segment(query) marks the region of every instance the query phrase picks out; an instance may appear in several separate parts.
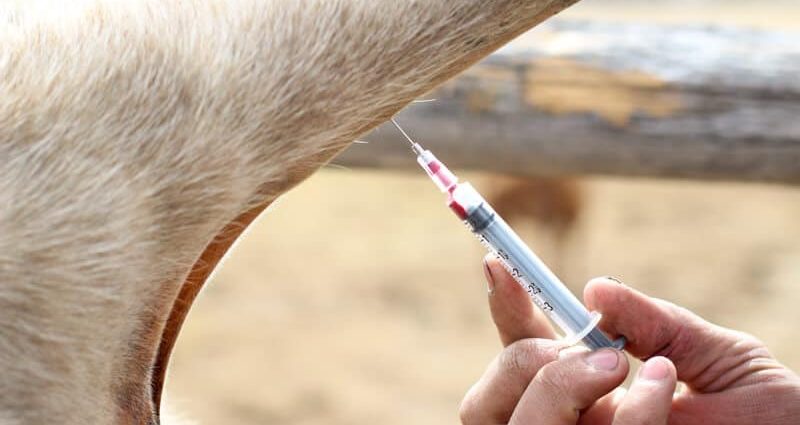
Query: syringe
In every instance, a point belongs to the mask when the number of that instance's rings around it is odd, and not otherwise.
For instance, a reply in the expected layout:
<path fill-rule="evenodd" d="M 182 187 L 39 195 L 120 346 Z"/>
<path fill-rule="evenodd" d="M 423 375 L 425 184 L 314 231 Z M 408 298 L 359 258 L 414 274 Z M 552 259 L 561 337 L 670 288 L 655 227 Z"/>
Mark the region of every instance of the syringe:
<path fill-rule="evenodd" d="M 393 123 L 408 141 L 417 157 L 417 161 L 441 191 L 448 194 L 447 205 L 469 228 L 489 251 L 495 254 L 514 279 L 526 290 L 535 303 L 565 334 L 563 342 L 569 346 L 581 341 L 592 350 L 608 347 L 622 349 L 626 341 L 623 337 L 613 341 L 596 326 L 601 318 L 598 312 L 589 312 L 583 305 L 492 208 L 484 198 L 467 182 L 459 183 L 458 178 L 440 161 L 430 152 L 412 140 L 393 118 Z"/>

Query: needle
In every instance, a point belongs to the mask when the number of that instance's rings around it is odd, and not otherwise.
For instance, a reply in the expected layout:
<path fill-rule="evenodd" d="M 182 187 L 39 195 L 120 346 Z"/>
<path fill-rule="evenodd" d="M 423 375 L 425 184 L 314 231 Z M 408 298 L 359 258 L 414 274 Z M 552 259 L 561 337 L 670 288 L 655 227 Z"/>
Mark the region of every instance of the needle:
<path fill-rule="evenodd" d="M 391 121 L 394 125 L 402 134 L 411 145 L 412 150 L 417 154 L 421 154 L 423 150 L 421 146 L 412 140 L 408 134 L 404 131 L 394 118 L 391 118 Z"/>

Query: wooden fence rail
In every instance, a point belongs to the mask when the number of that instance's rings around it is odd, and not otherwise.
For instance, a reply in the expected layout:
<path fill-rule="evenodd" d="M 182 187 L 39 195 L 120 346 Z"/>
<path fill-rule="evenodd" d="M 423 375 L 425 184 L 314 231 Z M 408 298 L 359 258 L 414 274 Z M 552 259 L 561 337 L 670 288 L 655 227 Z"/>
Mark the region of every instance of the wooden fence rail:
<path fill-rule="evenodd" d="M 397 117 L 409 133 L 457 170 L 470 169 L 521 175 L 585 174 L 662 177 L 800 184 L 800 33 L 783 33 L 737 28 L 639 25 L 556 20 L 543 26 L 427 96 L 437 101 L 413 104 Z M 334 161 L 345 166 L 388 168 L 417 167 L 398 131 L 384 125 L 366 137 L 370 144 L 355 144 Z"/>

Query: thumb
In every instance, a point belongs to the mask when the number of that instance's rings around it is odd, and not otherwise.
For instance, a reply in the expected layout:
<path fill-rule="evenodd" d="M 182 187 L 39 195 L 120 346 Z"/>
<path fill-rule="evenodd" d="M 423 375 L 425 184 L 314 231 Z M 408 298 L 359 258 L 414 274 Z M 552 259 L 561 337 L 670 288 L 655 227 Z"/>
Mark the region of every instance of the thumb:
<path fill-rule="evenodd" d="M 720 327 L 704 320 L 690 311 L 665 301 L 649 297 L 629 287 L 607 278 L 599 278 L 589 282 L 583 293 L 587 307 L 604 315 L 599 327 L 613 336 L 625 336 L 628 342 L 626 350 L 635 356 L 644 359 L 659 356 L 667 357 L 674 363 L 679 379 L 695 390 L 701 392 L 715 392 L 749 383 L 755 372 L 780 366 L 770 355 L 763 343 L 750 335 Z"/>

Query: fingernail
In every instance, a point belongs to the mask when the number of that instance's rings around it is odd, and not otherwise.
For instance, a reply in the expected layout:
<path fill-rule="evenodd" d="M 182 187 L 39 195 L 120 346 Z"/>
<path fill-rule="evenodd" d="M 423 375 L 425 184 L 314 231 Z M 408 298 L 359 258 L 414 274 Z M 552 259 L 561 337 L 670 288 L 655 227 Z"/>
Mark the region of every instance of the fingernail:
<path fill-rule="evenodd" d="M 495 291 L 495 284 L 491 269 L 486 258 L 484 258 L 483 261 L 484 271 L 487 282 L 487 291 L 489 296 L 493 296 Z"/>
<path fill-rule="evenodd" d="M 624 284 L 620 279 L 613 276 L 605 276 L 605 279 L 612 281 L 621 285 L 625 285 Z"/>
<path fill-rule="evenodd" d="M 656 381 L 666 379 L 669 374 L 669 365 L 667 364 L 667 360 L 661 357 L 655 357 L 646 361 L 641 368 L 639 372 L 639 377 L 643 379 L 652 380 Z"/>
<path fill-rule="evenodd" d="M 597 370 L 601 370 L 610 371 L 616 369 L 619 363 L 619 355 L 617 351 L 612 349 L 602 349 L 591 353 L 585 358 L 586 362 Z"/>

